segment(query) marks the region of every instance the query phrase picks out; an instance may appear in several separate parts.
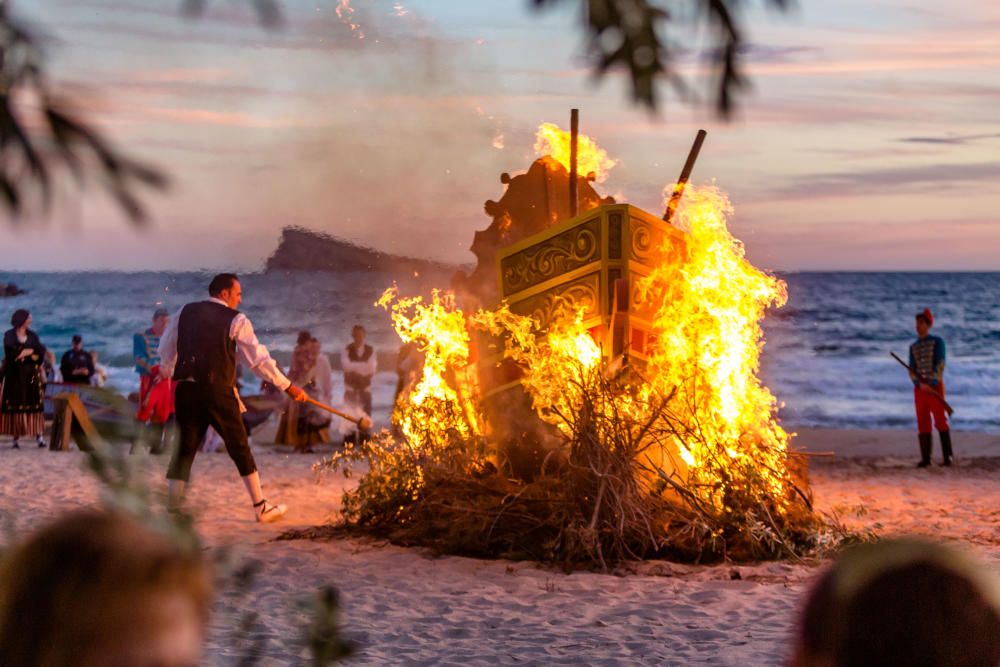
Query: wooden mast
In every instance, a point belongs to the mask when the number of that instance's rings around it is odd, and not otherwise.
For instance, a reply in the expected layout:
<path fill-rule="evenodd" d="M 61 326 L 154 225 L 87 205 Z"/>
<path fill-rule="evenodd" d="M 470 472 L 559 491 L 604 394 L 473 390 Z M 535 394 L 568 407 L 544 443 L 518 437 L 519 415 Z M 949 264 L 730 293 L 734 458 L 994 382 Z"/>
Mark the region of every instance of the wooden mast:
<path fill-rule="evenodd" d="M 578 212 L 578 184 L 577 180 L 578 166 L 578 142 L 579 120 L 579 110 L 574 107 L 571 111 L 571 134 L 570 157 L 569 190 L 569 217 L 571 218 L 576 216 Z"/>
<path fill-rule="evenodd" d="M 706 130 L 700 129 L 697 134 L 693 144 L 676 185 L 669 201 L 662 219 L 669 224 L 682 197 L 686 185 L 689 179 L 694 165 L 707 134 Z"/>

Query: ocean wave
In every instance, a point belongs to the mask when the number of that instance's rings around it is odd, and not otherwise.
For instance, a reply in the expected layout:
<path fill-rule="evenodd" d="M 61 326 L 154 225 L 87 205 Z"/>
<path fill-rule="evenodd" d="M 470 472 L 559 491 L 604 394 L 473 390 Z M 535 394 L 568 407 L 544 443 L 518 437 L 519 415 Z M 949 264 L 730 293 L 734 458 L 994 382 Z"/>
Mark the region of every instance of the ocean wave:
<path fill-rule="evenodd" d="M 790 426 L 892 428 L 913 426 L 912 387 L 905 371 L 888 356 L 891 350 L 904 357 L 914 338 L 913 317 L 921 308 L 930 307 L 936 314 L 935 332 L 948 342 L 947 391 L 956 408 L 955 425 L 964 428 L 1000 432 L 1000 306 L 994 299 L 999 274 L 841 273 L 794 273 L 780 276 L 788 283 L 789 302 L 785 308 L 769 310 L 763 324 L 765 339 L 761 362 L 761 378 L 783 405 L 778 415 Z M 0 274 L 0 282 L 15 282 L 29 293 L 3 300 L 9 312 L 21 307 L 30 309 L 43 342 L 61 355 L 75 332 L 83 335 L 86 347 L 97 350 L 110 373 L 110 385 L 127 394 L 139 386 L 132 362 L 132 334 L 147 326 L 154 307 L 163 306 L 172 312 L 186 302 L 205 298 L 205 273 L 130 273 L 126 272 Z M 327 353 L 337 350 L 348 341 L 352 324 L 364 324 L 376 349 L 395 351 L 400 342 L 391 329 L 388 314 L 372 305 L 391 280 L 380 274 L 291 273 L 279 274 L 251 274 L 244 277 L 245 310 L 251 318 L 260 338 L 280 359 L 287 359 L 299 330 L 307 329 L 320 339 Z M 433 285 L 415 278 L 403 292 L 427 294 Z"/>

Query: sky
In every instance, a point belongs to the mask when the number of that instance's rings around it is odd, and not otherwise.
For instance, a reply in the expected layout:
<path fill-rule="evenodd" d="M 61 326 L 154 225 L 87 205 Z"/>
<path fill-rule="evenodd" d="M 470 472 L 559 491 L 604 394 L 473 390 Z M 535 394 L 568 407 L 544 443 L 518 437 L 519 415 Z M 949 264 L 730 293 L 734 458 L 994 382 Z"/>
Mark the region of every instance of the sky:
<path fill-rule="evenodd" d="M 755 264 L 773 270 L 1000 270 L 1000 128 L 995 110 L 1000 102 L 1000 4 L 973 0 L 946 3 L 911 0 L 803 0 L 784 14 L 748 2 L 746 64 L 753 87 L 729 122 L 714 117 L 697 54 L 699 35 L 682 17 L 666 34 L 690 53 L 677 64 L 706 102 L 685 103 L 664 86 L 665 105 L 655 117 L 629 103 L 625 78 L 616 73 L 595 84 L 586 59 L 577 0 L 568 0 L 562 9 L 536 13 L 526 0 L 349 0 L 350 11 L 335 11 L 346 0 L 282 0 L 287 22 L 279 31 L 261 28 L 249 0 L 207 0 L 207 13 L 197 21 L 184 18 L 172 0 L 12 0 L 13 10 L 45 35 L 52 76 L 75 106 L 123 149 L 170 174 L 171 189 L 145 197 L 153 222 L 137 230 L 93 184 L 82 195 L 66 183 L 50 216 L 1 226 L 0 264 L 8 270 L 97 269 L 143 270 L 260 269 L 289 224 L 313 229 L 386 251 L 453 262 L 470 262 L 473 233 L 489 224 L 482 203 L 503 196 L 499 174 L 525 171 L 533 158 L 534 129 L 544 120 L 567 126 L 570 107 L 581 109 L 581 128 L 620 162 L 597 190 L 654 212 L 660 211 L 662 187 L 675 179 L 698 127 L 710 133 L 693 174 L 694 183 L 714 182 L 729 194 L 736 212 L 730 226 Z"/>

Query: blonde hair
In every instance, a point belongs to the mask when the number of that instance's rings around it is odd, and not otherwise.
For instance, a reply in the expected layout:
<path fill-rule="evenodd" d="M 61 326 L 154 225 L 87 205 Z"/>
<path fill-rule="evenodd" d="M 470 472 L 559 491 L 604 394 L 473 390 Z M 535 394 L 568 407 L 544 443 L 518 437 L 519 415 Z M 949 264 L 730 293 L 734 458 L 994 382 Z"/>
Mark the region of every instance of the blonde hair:
<path fill-rule="evenodd" d="M 0 665 L 7 667 L 93 665 L 112 662 L 105 653 L 130 635 L 156 632 L 161 614 L 155 607 L 158 596 L 178 595 L 189 600 L 202 628 L 207 622 L 212 587 L 209 569 L 200 554 L 122 514 L 93 511 L 71 512 L 37 533 L 5 555 L 0 567 Z"/>

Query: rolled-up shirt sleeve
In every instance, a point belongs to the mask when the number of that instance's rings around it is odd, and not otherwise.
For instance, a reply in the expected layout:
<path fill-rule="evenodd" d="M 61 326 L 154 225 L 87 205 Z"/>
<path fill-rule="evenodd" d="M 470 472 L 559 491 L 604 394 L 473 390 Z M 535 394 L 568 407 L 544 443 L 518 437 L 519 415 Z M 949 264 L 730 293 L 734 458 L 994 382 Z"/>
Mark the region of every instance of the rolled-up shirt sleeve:
<path fill-rule="evenodd" d="M 162 372 L 169 377 L 173 375 L 177 359 L 177 347 L 178 325 L 180 318 L 181 311 L 179 309 L 169 321 L 160 339 L 158 347 L 158 352 L 160 359 L 159 364 Z"/>
<path fill-rule="evenodd" d="M 285 390 L 291 385 L 291 381 L 282 373 L 277 363 L 271 356 L 267 348 L 258 341 L 251 322 L 244 314 L 240 313 L 233 320 L 230 330 L 230 337 L 235 341 L 241 356 L 249 369 L 260 379 L 270 383 L 281 390 Z"/>

